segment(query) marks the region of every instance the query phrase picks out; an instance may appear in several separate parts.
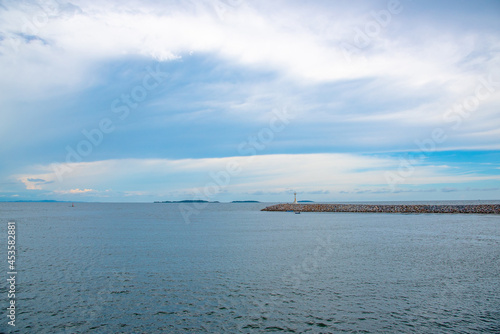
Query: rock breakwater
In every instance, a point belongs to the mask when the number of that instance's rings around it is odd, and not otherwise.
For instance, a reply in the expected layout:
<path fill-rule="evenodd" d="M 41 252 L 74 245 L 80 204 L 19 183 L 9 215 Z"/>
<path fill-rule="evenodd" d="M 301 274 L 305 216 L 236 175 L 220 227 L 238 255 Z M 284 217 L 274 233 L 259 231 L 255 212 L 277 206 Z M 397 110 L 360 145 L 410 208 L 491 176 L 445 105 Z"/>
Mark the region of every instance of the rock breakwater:
<path fill-rule="evenodd" d="M 358 204 L 277 204 L 265 208 L 260 211 L 289 211 L 312 212 L 348 212 L 391 213 L 449 213 L 472 214 L 500 214 L 500 204 L 457 205 L 413 205 L 409 204 L 393 205 Z"/>

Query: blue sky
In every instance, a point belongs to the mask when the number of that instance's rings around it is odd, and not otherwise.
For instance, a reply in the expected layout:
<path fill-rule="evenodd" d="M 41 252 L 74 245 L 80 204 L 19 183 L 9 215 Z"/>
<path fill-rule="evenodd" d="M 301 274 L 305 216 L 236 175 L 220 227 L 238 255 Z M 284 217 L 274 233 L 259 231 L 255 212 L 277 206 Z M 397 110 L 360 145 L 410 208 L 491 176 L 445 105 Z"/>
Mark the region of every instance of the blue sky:
<path fill-rule="evenodd" d="M 324 201 L 500 199 L 500 1 L 314 1 L 310 2 L 225 0 L 187 1 L 4 1 L 0 2 L 0 200 L 134 201 L 177 200 L 181 199 L 288 201 L 295 190 L 302 199 Z"/>

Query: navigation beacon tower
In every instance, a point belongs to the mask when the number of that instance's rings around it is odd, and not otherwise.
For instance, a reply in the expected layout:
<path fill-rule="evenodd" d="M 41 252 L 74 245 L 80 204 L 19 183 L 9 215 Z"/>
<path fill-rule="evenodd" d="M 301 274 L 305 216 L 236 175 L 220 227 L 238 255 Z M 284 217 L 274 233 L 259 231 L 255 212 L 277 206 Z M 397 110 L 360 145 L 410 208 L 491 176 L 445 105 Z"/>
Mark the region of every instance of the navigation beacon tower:
<path fill-rule="evenodd" d="M 296 194 L 298 193 L 294 192 L 294 200 L 293 204 L 298 204 L 296 196 Z"/>

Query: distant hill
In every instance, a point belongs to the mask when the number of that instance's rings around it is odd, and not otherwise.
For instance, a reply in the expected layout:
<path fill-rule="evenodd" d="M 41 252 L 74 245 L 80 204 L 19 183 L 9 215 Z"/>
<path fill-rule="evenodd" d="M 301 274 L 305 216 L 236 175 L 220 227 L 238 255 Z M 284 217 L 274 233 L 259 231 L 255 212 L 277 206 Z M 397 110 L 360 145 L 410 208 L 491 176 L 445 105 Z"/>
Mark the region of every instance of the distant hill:
<path fill-rule="evenodd" d="M 215 201 L 197 200 L 182 200 L 180 201 L 156 201 L 153 203 L 219 203 L 219 201 Z"/>
<path fill-rule="evenodd" d="M 249 200 L 246 200 L 242 201 L 233 201 L 230 203 L 260 203 L 259 201 Z"/>
<path fill-rule="evenodd" d="M 315 201 L 307 200 L 300 200 L 296 202 L 300 203 L 312 203 Z"/>

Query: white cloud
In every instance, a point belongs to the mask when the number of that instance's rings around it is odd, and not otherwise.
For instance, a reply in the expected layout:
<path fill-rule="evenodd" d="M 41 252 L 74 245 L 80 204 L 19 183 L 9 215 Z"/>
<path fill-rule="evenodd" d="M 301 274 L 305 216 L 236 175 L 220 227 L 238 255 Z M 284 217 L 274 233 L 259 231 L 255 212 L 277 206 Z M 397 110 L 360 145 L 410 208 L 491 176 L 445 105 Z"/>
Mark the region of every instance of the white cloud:
<path fill-rule="evenodd" d="M 360 7 L 322 4 L 314 7 L 291 3 L 277 11 L 269 11 L 274 6 L 265 3 L 206 1 L 198 3 L 112 2 L 90 3 L 76 0 L 73 5 L 34 6 L 9 3 L 9 10 L 0 11 L 0 30 L 6 35 L 0 46 L 0 63 L 4 69 L 0 82 L 0 88 L 4 93 L 1 99 L 38 101 L 88 88 L 100 80 L 95 68 L 104 62 L 130 56 L 138 56 L 165 61 L 186 57 L 192 52 L 212 55 L 250 71 L 268 69 L 282 74 L 270 91 L 262 92 L 251 83 L 245 88 L 246 96 L 238 95 L 230 104 L 206 100 L 202 110 L 219 103 L 219 107 L 237 111 L 265 100 L 277 100 L 277 95 L 286 100 L 292 100 L 303 109 L 309 108 L 311 101 L 301 101 L 294 92 L 281 93 L 278 85 L 291 79 L 298 84 L 317 84 L 358 79 L 371 80 L 333 91 L 340 96 L 317 104 L 320 111 L 308 113 L 309 122 L 343 121 L 355 124 L 375 122 L 382 127 L 405 126 L 409 127 L 438 125 L 443 123 L 443 114 L 454 104 L 473 94 L 479 76 L 497 72 L 500 57 L 495 51 L 500 45 L 500 38 L 478 31 L 461 34 L 452 30 L 438 31 L 441 27 L 432 22 L 427 22 L 429 26 L 404 26 L 415 24 L 404 19 L 405 12 L 393 16 L 390 24 L 370 39 L 370 45 L 359 49 L 359 56 L 353 55 L 351 62 L 346 59 L 341 47 L 342 43 L 354 43 L 357 29 L 372 21 L 371 11 L 385 10 L 386 4 L 357 4 Z M 480 106 L 481 117 L 467 119 L 460 128 L 464 131 L 485 119 L 494 119 L 500 95 L 499 90 Z M 374 109 L 357 109 L 345 101 L 348 97 L 373 102 Z M 496 134 L 494 128 L 479 130 L 475 137 L 482 143 Z M 5 124 L 15 123 L 16 105 L 5 104 L 4 109 L 10 113 Z M 22 31 L 39 36 L 28 41 L 17 33 Z M 398 100 L 397 105 L 386 108 L 386 103 Z M 405 100 L 419 100 L 409 105 L 398 101 Z M 481 45 L 482 54 L 474 54 L 477 45 Z M 255 108 L 247 115 L 253 115 L 264 108 Z M 311 19 L 302 20 L 305 11 Z"/>
<path fill-rule="evenodd" d="M 94 193 L 98 191 L 91 189 L 83 189 L 75 188 L 77 189 L 63 190 L 54 190 L 53 192 L 56 194 L 64 194 L 62 195 L 69 194 L 81 194 Z"/>
<path fill-rule="evenodd" d="M 357 28 L 374 19 L 346 7 L 316 7 L 315 11 L 309 10 L 312 20 L 298 20 L 303 14 L 299 5 L 290 4 L 273 13 L 262 10 L 257 3 L 240 2 L 237 7 L 218 2 L 207 2 L 195 5 L 185 3 L 181 5 L 150 3 L 126 11 L 127 5 L 118 6 L 108 3 L 97 5 L 86 2 L 77 2 L 79 10 L 67 12 L 60 9 L 46 19 L 36 30 L 37 35 L 48 44 L 33 40 L 27 43 L 14 31 L 23 31 L 23 18 L 31 18 L 45 15 L 44 9 L 37 6 L 10 9 L 2 13 L 2 28 L 8 32 L 8 38 L 15 39 L 20 43 L 15 54 L 3 47 L 4 57 L 12 57 L 11 61 L 21 79 L 46 77 L 42 68 L 48 68 L 52 74 L 50 80 L 54 83 L 79 84 L 85 69 L 95 61 L 133 55 L 141 55 L 162 61 L 176 59 L 191 52 L 211 53 L 246 66 L 257 66 L 278 70 L 298 80 L 329 81 L 367 77 L 394 77 L 409 87 L 427 85 L 431 83 L 445 84 L 458 78 L 469 75 L 457 69 L 459 62 L 469 55 L 477 41 L 487 39 L 478 34 L 465 36 L 452 34 L 436 35 L 432 28 L 424 28 L 429 38 L 416 41 L 411 36 L 384 34 L 391 26 L 386 27 L 370 39 L 370 47 L 359 48 L 361 57 L 354 55 L 351 62 L 345 56 L 340 45 L 346 42 L 354 44 Z M 398 16 L 394 15 L 391 24 L 398 25 Z M 498 45 L 498 38 L 488 37 L 493 39 L 490 43 Z M 25 75 L 19 70 L 28 65 Z M 217 10 L 222 4 L 225 11 Z"/>

